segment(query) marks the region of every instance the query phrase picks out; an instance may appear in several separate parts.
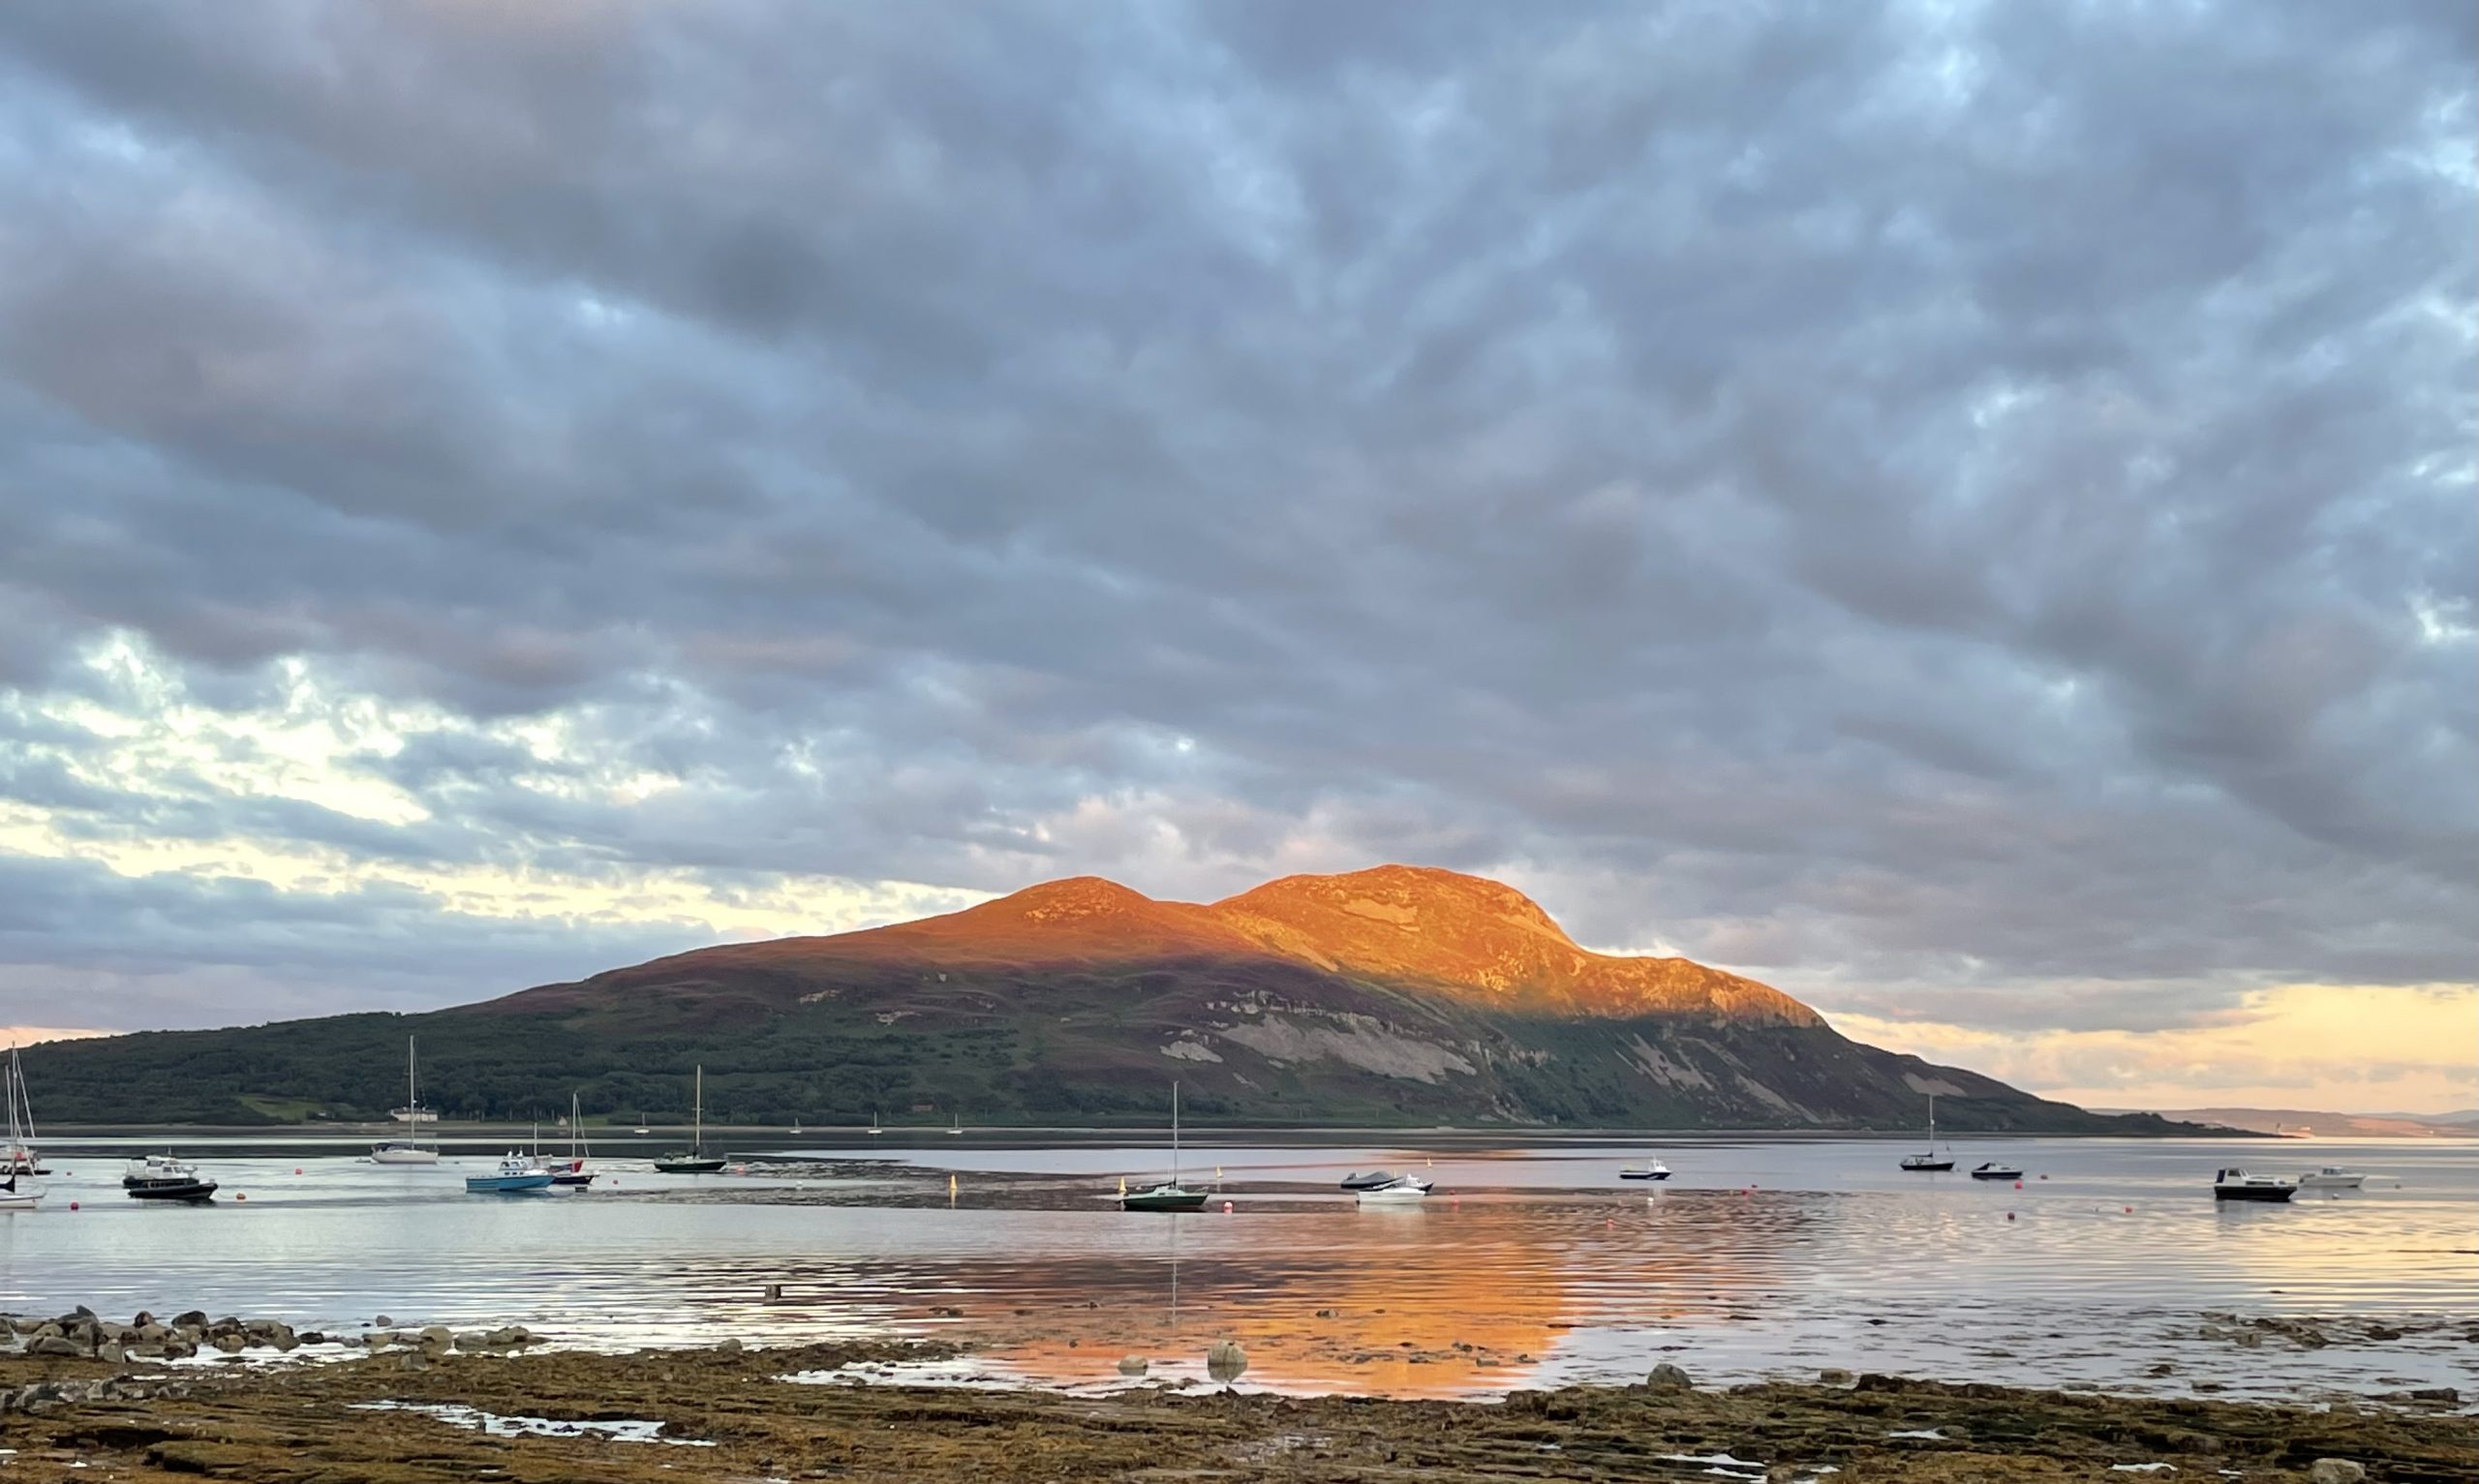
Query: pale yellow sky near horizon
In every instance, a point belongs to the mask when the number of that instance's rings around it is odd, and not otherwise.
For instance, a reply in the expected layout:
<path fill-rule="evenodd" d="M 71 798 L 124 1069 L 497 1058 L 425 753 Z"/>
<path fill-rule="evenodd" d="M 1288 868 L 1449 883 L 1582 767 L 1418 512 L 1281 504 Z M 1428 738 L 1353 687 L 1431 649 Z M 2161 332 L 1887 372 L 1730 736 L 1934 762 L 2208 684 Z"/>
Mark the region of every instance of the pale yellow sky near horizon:
<path fill-rule="evenodd" d="M 2262 1105 L 2345 1112 L 2446 1111 L 2479 1105 L 2479 985 L 2286 984 L 2250 991 L 2204 1024 L 2153 1030 L 2042 1028 L 2010 1030 L 1849 1013 L 1836 1006 L 1829 981 L 1754 968 L 1748 974 L 1800 995 L 1854 1039 L 1979 1071 L 2043 1095 L 2086 1105 L 2165 1107 Z M 308 663 L 288 662 L 283 705 L 228 711 L 191 699 L 174 669 L 143 644 L 124 637 L 94 648 L 87 661 L 118 704 L 82 696 L 19 699 L 15 704 L 83 740 L 43 754 L 78 785 L 169 806 L 201 788 L 230 800 L 289 801 L 348 816 L 384 833 L 430 819 L 430 803 L 368 765 L 416 738 L 504 745 L 534 759 L 540 772 L 510 780 L 542 802 L 642 807 L 679 786 L 677 779 L 610 765 L 574 717 L 559 714 L 491 722 L 339 692 Z M 699 871 L 637 866 L 586 877 L 541 865 L 360 856 L 331 842 L 260 833 L 184 838 L 140 833 L 102 836 L 36 804 L 0 803 L 0 857 L 90 863 L 129 881 L 250 882 L 286 895 L 393 889 L 473 921 L 534 924 L 556 933 L 653 927 L 685 949 L 706 942 L 842 931 L 958 909 L 993 893 L 920 883 L 779 874 L 721 883 Z M 1085 799 L 1033 826 L 1074 843 Z M 49 1021 L 4 1032 L 21 1041 L 98 1033 Z M 335 1011 L 381 1008 L 344 985 Z M 468 1002 L 522 986 L 506 982 L 460 998 Z"/>

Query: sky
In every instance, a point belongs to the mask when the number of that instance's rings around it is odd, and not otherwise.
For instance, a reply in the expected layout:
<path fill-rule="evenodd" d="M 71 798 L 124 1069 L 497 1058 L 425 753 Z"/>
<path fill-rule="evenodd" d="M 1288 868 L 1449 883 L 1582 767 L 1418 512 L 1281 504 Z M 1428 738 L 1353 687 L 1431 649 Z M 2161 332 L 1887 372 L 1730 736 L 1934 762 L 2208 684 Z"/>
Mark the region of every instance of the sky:
<path fill-rule="evenodd" d="M 1285 873 L 1413 861 L 1509 880 L 1595 948 L 1693 955 L 1796 992 L 1852 1034 L 2098 1105 L 2436 1109 L 2479 1105 L 2479 115 L 2468 3 L 1211 4 L 921 0 L 908 4 L 0 6 L 0 1020 L 20 1034 L 199 1025 L 466 1002 L 719 940 L 884 924 L 1073 873 L 1203 900 Z"/>

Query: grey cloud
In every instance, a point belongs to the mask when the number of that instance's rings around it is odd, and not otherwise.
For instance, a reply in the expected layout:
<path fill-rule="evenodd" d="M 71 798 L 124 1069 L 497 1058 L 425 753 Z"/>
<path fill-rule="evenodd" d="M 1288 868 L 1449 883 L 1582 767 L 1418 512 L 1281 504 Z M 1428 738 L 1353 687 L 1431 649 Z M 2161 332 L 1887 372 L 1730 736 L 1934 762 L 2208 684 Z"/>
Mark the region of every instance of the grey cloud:
<path fill-rule="evenodd" d="M 2472 621 L 2479 507 L 2470 500 L 2474 19 L 2465 5 L 2044 7 L 771 7 L 351 11 L 22 8 L 0 15 L 0 783 L 93 838 L 267 833 L 374 860 L 894 879 L 986 890 L 1080 869 L 1204 896 L 1277 872 L 1407 857 L 1517 876 L 1589 942 L 1668 942 L 1871 1012 L 1996 1024 L 2191 1023 L 2266 979 L 2465 979 L 2478 943 L 2479 709 L 2469 639 L 2432 641 L 2420 609 Z M 114 628 L 145 635 L 201 706 L 267 706 L 286 655 L 338 686 L 484 722 L 564 712 L 594 761 L 549 765 L 473 734 L 431 732 L 352 766 L 415 793 L 433 819 L 400 831 L 180 780 L 172 803 L 69 787 L 46 697 L 109 690 L 71 657 Z M 595 770 L 671 773 L 682 786 L 630 806 L 591 786 Z"/>

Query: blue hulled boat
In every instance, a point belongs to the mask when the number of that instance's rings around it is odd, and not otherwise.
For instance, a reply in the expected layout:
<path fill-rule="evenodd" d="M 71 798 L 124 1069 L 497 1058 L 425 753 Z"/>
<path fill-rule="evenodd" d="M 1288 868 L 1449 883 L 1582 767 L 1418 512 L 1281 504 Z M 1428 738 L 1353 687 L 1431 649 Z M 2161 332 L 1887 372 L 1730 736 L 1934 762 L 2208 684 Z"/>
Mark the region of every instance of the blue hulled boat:
<path fill-rule="evenodd" d="M 488 1175 L 467 1176 L 464 1182 L 468 1193 L 486 1194 L 516 1193 L 547 1189 L 555 1182 L 553 1174 L 525 1156 L 512 1152 L 501 1161 L 495 1173 Z"/>

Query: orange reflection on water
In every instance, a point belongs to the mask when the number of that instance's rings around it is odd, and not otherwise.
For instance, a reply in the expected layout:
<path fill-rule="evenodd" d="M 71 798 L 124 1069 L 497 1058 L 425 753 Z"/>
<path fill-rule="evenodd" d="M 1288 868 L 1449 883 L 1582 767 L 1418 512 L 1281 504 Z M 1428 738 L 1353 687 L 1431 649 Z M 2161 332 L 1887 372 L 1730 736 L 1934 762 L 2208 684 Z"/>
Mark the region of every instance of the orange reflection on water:
<path fill-rule="evenodd" d="M 1430 1209 L 1358 1209 L 1346 1202 L 1312 1211 L 1146 1218 L 1161 1226 L 1161 1257 L 1151 1261 L 1048 1261 L 1021 1272 L 980 1271 L 971 1283 L 986 1295 L 964 1331 L 979 1353 L 1032 1380 L 1072 1387 L 1113 1384 L 1120 1358 L 1133 1354 L 1190 1375 L 1213 1341 L 1237 1340 L 1249 1356 L 1248 1380 L 1283 1389 L 1446 1398 L 1525 1386 L 1568 1330 L 1609 1318 L 1614 1305 L 1632 1325 L 1711 1321 L 1711 1289 L 1744 1291 L 1760 1278 L 1744 1243 L 1701 1246 L 1667 1240 L 1671 1223 L 1643 1199 L 1603 1201 L 1563 1221 L 1544 1221 L 1538 1206 L 1435 1199 Z"/>

